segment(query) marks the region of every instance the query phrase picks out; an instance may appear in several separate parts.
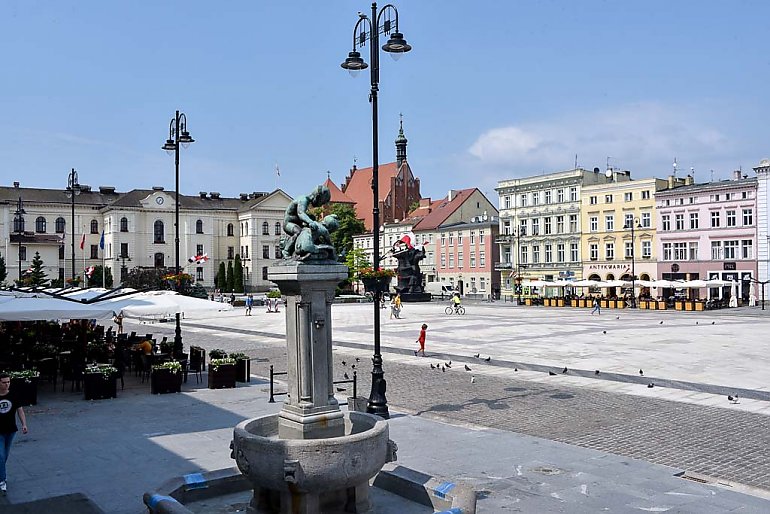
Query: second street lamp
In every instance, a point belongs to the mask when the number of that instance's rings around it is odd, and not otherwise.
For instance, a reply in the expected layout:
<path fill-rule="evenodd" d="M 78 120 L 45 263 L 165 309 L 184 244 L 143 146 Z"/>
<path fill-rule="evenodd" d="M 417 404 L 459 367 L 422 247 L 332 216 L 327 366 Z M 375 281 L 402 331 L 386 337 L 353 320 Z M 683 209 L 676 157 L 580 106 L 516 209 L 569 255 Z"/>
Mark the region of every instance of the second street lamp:
<path fill-rule="evenodd" d="M 186 148 L 194 141 L 187 130 L 186 123 L 186 115 L 177 110 L 169 125 L 169 136 L 162 149 L 175 156 L 175 221 L 174 225 L 175 231 L 175 275 L 179 275 L 181 270 L 180 265 L 180 258 L 179 217 L 179 191 L 180 173 L 179 169 L 180 157 L 180 145 Z M 182 356 L 183 350 L 183 346 L 181 332 L 181 326 L 180 313 L 176 312 L 175 319 L 174 356 L 178 358 Z"/>
<path fill-rule="evenodd" d="M 25 231 L 25 223 L 24 214 L 26 214 L 25 210 L 24 210 L 22 197 L 19 197 L 17 205 L 17 209 L 14 214 L 14 230 L 17 234 L 18 240 L 18 287 L 22 287 L 22 242 Z"/>
<path fill-rule="evenodd" d="M 631 279 L 632 283 L 631 294 L 631 307 L 636 308 L 636 298 L 635 283 L 636 279 L 635 270 L 635 227 L 642 228 L 637 218 L 630 217 L 624 226 L 624 229 L 631 229 Z"/>
<path fill-rule="evenodd" d="M 378 104 L 379 64 L 379 34 L 391 35 L 388 41 L 381 49 L 396 57 L 411 50 L 411 46 L 407 44 L 399 30 L 398 23 L 398 11 L 392 4 L 388 4 L 378 12 L 376 3 L 371 4 L 371 19 L 361 12 L 353 32 L 353 48 L 341 66 L 353 75 L 369 67 L 356 49 L 370 43 L 370 72 L 371 86 L 369 100 L 372 106 L 372 139 L 373 161 L 372 167 L 373 217 L 373 269 L 378 270 L 380 261 L 379 233 L 380 229 L 378 174 Z M 382 357 L 380 351 L 380 304 L 381 292 L 375 291 L 373 328 L 374 332 L 374 348 L 371 391 L 367 406 L 367 412 L 389 419 L 386 395 L 386 383 L 382 366 Z"/>
<path fill-rule="evenodd" d="M 77 172 L 73 167 L 68 175 L 68 184 L 66 190 L 66 194 L 71 200 L 71 278 L 73 285 L 75 280 L 75 217 L 75 197 L 81 194 L 81 187 L 78 181 Z"/>

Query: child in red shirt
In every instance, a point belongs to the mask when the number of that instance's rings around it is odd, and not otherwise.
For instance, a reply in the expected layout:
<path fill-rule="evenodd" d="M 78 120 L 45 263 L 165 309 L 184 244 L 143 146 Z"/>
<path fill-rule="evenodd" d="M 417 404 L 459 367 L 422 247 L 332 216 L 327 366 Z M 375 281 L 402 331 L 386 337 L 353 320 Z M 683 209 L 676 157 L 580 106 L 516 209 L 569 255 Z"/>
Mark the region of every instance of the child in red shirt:
<path fill-rule="evenodd" d="M 415 357 L 420 352 L 422 352 L 422 356 L 425 357 L 425 349 L 426 329 L 428 328 L 427 324 L 423 324 L 417 341 L 416 342 L 420 344 L 420 349 L 414 351 Z"/>

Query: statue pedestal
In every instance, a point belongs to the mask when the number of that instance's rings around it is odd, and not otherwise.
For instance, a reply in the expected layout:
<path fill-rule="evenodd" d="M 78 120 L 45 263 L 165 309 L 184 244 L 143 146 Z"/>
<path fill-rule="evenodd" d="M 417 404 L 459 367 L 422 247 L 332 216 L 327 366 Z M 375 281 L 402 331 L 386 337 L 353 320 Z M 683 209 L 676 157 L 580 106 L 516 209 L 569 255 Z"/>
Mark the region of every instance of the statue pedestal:
<path fill-rule="evenodd" d="M 344 432 L 343 415 L 334 396 L 333 375 L 331 307 L 336 286 L 348 277 L 347 267 L 340 264 L 323 264 L 289 262 L 268 268 L 268 278 L 275 282 L 287 298 L 286 315 L 288 378 L 288 394 L 279 416 L 279 437 L 286 439 L 315 439 L 341 436 Z"/>

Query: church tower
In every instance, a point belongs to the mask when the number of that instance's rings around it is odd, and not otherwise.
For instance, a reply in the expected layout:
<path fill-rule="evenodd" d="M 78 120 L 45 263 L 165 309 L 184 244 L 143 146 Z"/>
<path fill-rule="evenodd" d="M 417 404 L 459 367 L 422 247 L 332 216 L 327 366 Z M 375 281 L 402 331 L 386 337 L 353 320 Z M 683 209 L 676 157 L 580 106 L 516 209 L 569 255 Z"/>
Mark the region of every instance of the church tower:
<path fill-rule="evenodd" d="M 397 169 L 400 169 L 402 165 L 407 159 L 407 140 L 404 134 L 403 127 L 403 119 L 401 116 L 400 123 L 400 127 L 398 135 L 395 141 L 396 151 L 396 163 Z"/>

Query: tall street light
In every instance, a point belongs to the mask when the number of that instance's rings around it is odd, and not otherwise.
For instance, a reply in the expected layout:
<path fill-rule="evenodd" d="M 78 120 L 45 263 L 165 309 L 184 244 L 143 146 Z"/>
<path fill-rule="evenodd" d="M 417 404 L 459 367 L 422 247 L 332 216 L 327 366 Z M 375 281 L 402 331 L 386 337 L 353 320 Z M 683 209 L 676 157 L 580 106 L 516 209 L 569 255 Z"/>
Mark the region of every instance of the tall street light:
<path fill-rule="evenodd" d="M 75 169 L 73 167 L 68 175 L 68 184 L 66 190 L 67 197 L 71 199 L 71 278 L 74 284 L 75 276 L 75 207 L 75 197 L 81 193 L 81 187 L 78 181 L 78 175 Z"/>
<path fill-rule="evenodd" d="M 369 67 L 357 50 L 368 42 L 370 47 L 370 72 L 371 86 L 369 100 L 372 106 L 372 144 L 373 154 L 372 177 L 373 205 L 373 268 L 378 270 L 380 261 L 379 236 L 380 228 L 378 178 L 378 105 L 377 101 L 379 77 L 379 33 L 391 36 L 382 49 L 388 52 L 396 59 L 402 54 L 411 50 L 411 46 L 407 44 L 398 27 L 398 12 L 395 6 L 388 4 L 378 12 L 376 1 L 371 6 L 371 19 L 361 12 L 353 32 L 353 48 L 341 66 L 355 76 L 359 72 Z M 367 412 L 378 415 L 384 418 L 389 418 L 386 395 L 386 383 L 382 366 L 382 359 L 380 351 L 380 302 L 381 292 L 375 292 L 373 328 L 374 332 L 374 348 L 371 391 L 367 406 Z"/>
<path fill-rule="evenodd" d="M 179 209 L 179 189 L 180 175 L 179 171 L 180 153 L 180 145 L 186 148 L 194 141 L 187 130 L 186 125 L 186 115 L 177 110 L 174 118 L 170 121 L 169 132 L 169 136 L 162 148 L 166 152 L 175 156 L 175 274 L 178 276 L 181 270 L 180 266 Z M 183 346 L 182 342 L 180 313 L 176 312 L 175 319 L 174 356 L 180 358 L 183 352 Z"/>
<path fill-rule="evenodd" d="M 17 209 L 14 214 L 14 230 L 17 234 L 18 240 L 18 287 L 21 287 L 22 283 L 22 241 L 25 231 L 25 225 L 24 214 L 26 214 L 23 205 L 23 201 L 21 197 L 18 198 Z"/>
<path fill-rule="evenodd" d="M 631 308 L 636 308 L 635 281 L 636 277 L 635 272 L 635 227 L 642 228 L 639 223 L 639 219 L 631 217 L 629 221 L 624 225 L 624 229 L 628 230 L 629 228 L 631 231 L 631 240 L 632 280 Z"/>

